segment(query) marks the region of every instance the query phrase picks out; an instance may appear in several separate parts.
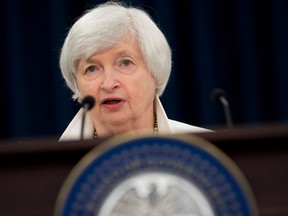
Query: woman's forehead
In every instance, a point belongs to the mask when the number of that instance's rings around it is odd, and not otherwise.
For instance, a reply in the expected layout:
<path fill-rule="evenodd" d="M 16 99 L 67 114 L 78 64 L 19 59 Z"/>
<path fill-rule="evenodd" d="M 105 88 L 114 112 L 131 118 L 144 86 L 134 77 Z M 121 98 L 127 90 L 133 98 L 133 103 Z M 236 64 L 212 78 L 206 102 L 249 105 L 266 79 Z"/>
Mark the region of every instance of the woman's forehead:
<path fill-rule="evenodd" d="M 99 56 L 107 53 L 114 57 L 123 57 L 128 55 L 129 56 L 133 56 L 138 58 L 142 58 L 142 53 L 140 48 L 139 43 L 136 38 L 129 36 L 125 36 L 127 37 L 122 37 L 117 43 L 105 49 L 98 50 L 93 52 L 90 56 L 87 56 L 87 58 L 84 58 L 87 62 L 92 61 L 97 56 Z"/>

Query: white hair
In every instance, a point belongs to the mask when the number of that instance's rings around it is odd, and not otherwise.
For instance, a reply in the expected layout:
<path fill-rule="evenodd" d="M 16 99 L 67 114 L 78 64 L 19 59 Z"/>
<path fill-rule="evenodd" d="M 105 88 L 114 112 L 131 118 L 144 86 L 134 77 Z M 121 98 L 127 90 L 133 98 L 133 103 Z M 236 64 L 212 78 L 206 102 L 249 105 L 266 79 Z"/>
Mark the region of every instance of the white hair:
<path fill-rule="evenodd" d="M 62 74 L 68 86 L 74 94 L 73 99 L 79 99 L 79 93 L 76 81 L 77 65 L 80 59 L 87 59 L 94 54 L 98 52 L 112 47 L 124 36 L 128 33 L 135 37 L 139 44 L 141 52 L 148 68 L 155 78 L 157 86 L 156 93 L 159 97 L 162 94 L 167 84 L 171 71 L 172 60 L 171 59 L 171 50 L 167 41 L 164 35 L 146 12 L 140 9 L 125 6 L 119 3 L 108 2 L 100 5 L 88 11 L 75 22 L 68 33 L 61 51 L 60 60 L 60 66 Z"/>

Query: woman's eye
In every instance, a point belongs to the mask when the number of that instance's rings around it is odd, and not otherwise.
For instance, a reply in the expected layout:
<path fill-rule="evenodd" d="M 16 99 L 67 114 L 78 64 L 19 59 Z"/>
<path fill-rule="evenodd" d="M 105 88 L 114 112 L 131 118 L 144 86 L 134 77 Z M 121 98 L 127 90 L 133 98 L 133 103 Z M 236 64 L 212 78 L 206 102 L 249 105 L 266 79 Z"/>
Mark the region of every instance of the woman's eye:
<path fill-rule="evenodd" d="M 86 70 L 86 72 L 95 72 L 96 71 L 96 67 L 94 66 L 89 66 Z"/>
<path fill-rule="evenodd" d="M 99 75 L 99 67 L 96 66 L 98 65 L 92 65 L 88 66 L 85 70 L 84 75 L 85 79 L 90 80 L 92 80 L 98 77 Z"/>
<path fill-rule="evenodd" d="M 127 67 L 128 66 L 132 63 L 130 60 L 124 60 L 121 62 L 123 66 Z"/>

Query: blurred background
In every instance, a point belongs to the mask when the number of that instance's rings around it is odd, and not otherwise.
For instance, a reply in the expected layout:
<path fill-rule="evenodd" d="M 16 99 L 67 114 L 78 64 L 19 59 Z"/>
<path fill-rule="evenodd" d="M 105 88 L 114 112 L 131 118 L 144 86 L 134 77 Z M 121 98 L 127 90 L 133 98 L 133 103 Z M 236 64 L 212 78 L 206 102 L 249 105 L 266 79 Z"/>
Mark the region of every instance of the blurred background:
<path fill-rule="evenodd" d="M 210 128 L 225 126 L 225 118 L 222 106 L 212 101 L 210 95 L 213 88 L 220 88 L 224 90 L 230 103 L 231 113 L 234 125 L 263 124 L 287 122 L 288 116 L 288 0 L 183 0 L 179 1 L 171 0 L 129 0 L 127 4 L 143 8 L 150 14 L 166 36 L 173 52 L 173 71 L 166 90 L 161 99 L 166 110 L 168 117 L 194 125 Z M 0 114 L 0 139 L 20 139 L 26 137 L 59 137 L 80 107 L 72 99 L 70 90 L 66 87 L 58 66 L 59 54 L 66 35 L 69 28 L 74 22 L 85 10 L 105 1 L 73 0 L 51 0 L 47 1 L 31 0 L 2 0 L 0 4 L 1 24 L 1 57 L 0 90 L 3 94 L 1 99 Z"/>

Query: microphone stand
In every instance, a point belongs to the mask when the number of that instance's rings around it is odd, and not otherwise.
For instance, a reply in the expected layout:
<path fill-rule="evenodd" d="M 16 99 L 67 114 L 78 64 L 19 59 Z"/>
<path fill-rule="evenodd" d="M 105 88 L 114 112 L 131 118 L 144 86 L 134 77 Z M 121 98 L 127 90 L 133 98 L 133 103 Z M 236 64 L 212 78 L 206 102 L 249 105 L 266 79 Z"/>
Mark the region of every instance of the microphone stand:
<path fill-rule="evenodd" d="M 84 138 L 84 129 L 86 114 L 87 113 L 89 106 L 89 104 L 84 104 L 83 106 L 83 110 L 84 112 L 82 116 L 81 129 L 80 140 L 83 140 Z"/>
<path fill-rule="evenodd" d="M 229 106 L 229 103 L 225 96 L 225 92 L 221 89 L 217 88 L 211 92 L 211 98 L 214 102 L 218 102 L 222 104 L 224 108 L 224 112 L 226 121 L 227 127 L 232 127 L 232 119 Z"/>
<path fill-rule="evenodd" d="M 87 95 L 89 96 L 87 96 L 83 99 L 82 104 L 83 112 L 81 125 L 80 140 L 83 140 L 84 138 L 84 132 L 85 122 L 86 114 L 95 104 L 95 99 L 91 96 Z"/>
<path fill-rule="evenodd" d="M 227 125 L 227 127 L 232 127 L 232 120 L 229 106 L 229 102 L 227 101 L 225 97 L 224 98 L 223 96 L 219 98 L 220 101 L 224 108 L 224 112 Z"/>

